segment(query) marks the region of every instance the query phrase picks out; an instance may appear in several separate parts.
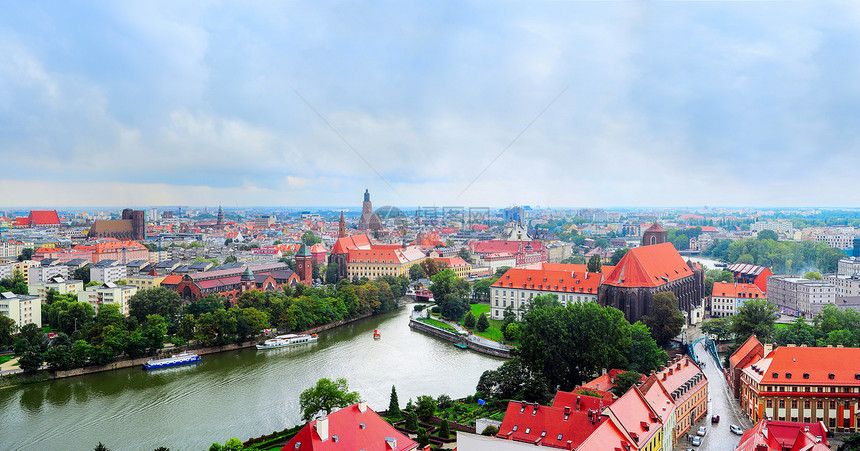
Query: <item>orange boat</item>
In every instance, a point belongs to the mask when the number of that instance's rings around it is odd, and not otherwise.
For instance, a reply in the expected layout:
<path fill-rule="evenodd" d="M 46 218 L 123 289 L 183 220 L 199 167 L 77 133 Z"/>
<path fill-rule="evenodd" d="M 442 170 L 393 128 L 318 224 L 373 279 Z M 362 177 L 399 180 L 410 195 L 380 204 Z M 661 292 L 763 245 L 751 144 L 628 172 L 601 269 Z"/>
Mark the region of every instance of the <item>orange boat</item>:
<path fill-rule="evenodd" d="M 376 328 L 373 332 L 373 338 L 375 339 L 379 339 L 381 338 L 381 334 L 379 330 L 377 329 Z"/>

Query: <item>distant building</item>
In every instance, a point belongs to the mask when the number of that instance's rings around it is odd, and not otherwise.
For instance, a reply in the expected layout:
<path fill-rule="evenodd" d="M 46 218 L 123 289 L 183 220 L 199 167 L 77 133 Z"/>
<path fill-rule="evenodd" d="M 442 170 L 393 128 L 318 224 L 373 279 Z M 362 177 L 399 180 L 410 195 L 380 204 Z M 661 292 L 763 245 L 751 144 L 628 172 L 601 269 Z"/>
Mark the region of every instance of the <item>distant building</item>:
<path fill-rule="evenodd" d="M 256 228 L 260 228 L 265 229 L 270 227 L 275 224 L 274 218 L 268 215 L 265 215 L 255 218 L 254 224 Z"/>
<path fill-rule="evenodd" d="M 708 380 L 698 365 L 687 356 L 679 357 L 655 374 L 671 397 L 675 405 L 675 441 L 684 436 L 696 422 L 707 414 L 708 398 Z"/>
<path fill-rule="evenodd" d="M 844 276 L 851 276 L 860 275 L 860 258 L 854 257 L 839 259 L 837 267 L 837 274 Z"/>
<path fill-rule="evenodd" d="M 527 218 L 525 208 L 521 206 L 514 206 L 502 210 L 505 224 L 515 222 L 523 226 L 527 226 Z"/>
<path fill-rule="evenodd" d="M 21 218 L 17 218 L 13 224 L 13 227 L 18 228 L 28 228 L 59 227 L 61 224 L 57 213 L 54 209 L 49 211 L 31 211 L 27 217 Z"/>
<path fill-rule="evenodd" d="M 338 278 L 342 279 L 348 277 L 348 258 L 350 250 L 366 249 L 370 249 L 371 243 L 369 238 L 365 233 L 360 235 L 344 236 L 339 238 L 333 246 L 329 255 L 329 264 L 334 263 L 338 264 Z"/>
<path fill-rule="evenodd" d="M 48 291 L 53 290 L 57 291 L 58 294 L 74 294 L 76 295 L 82 291 L 84 287 L 83 281 L 79 280 L 68 280 L 62 277 L 56 276 L 44 282 L 34 283 L 29 286 L 29 291 L 30 295 L 38 295 L 42 302 L 46 301 Z"/>
<path fill-rule="evenodd" d="M 650 227 L 643 232 L 642 240 L 641 245 L 645 246 L 662 244 L 667 242 L 668 231 L 663 228 L 655 221 Z"/>
<path fill-rule="evenodd" d="M 377 230 L 381 228 L 381 221 L 378 215 L 372 211 L 372 204 L 370 198 L 369 189 L 364 194 L 364 199 L 362 209 L 362 213 L 357 228 L 362 231 L 373 230 Z"/>
<path fill-rule="evenodd" d="M 138 292 L 138 287 L 131 285 L 119 285 L 110 282 L 99 285 L 94 285 L 86 288 L 77 294 L 78 302 L 86 302 L 92 305 L 97 312 L 103 304 L 114 304 L 118 306 L 121 313 L 127 317 L 129 314 L 129 299 Z"/>
<path fill-rule="evenodd" d="M 860 274 L 852 276 L 840 275 L 822 275 L 823 281 L 834 285 L 835 289 L 835 298 L 846 297 L 853 297 L 860 296 Z"/>
<path fill-rule="evenodd" d="M 99 238 L 114 238 L 120 240 L 146 240 L 146 227 L 145 212 L 141 210 L 124 209 L 122 212 L 122 219 L 114 220 L 96 220 L 87 235 L 88 239 Z"/>
<path fill-rule="evenodd" d="M 482 257 L 492 254 L 508 253 L 514 256 L 516 260 L 516 266 L 523 266 L 535 263 L 548 262 L 548 252 L 544 243 L 540 241 L 520 241 L 498 240 L 487 240 L 483 241 L 475 241 L 470 243 L 472 253 Z"/>
<path fill-rule="evenodd" d="M 440 263 L 446 267 L 453 270 L 457 277 L 464 279 L 469 278 L 471 271 L 472 266 L 460 257 L 443 257 L 441 258 L 433 258 L 438 263 Z"/>
<path fill-rule="evenodd" d="M 285 285 L 293 286 L 300 281 L 299 275 L 294 272 L 284 263 L 273 263 L 263 265 L 225 269 L 215 269 L 200 273 L 166 276 L 161 285 L 176 291 L 184 301 L 191 302 L 196 301 L 211 294 L 220 296 L 232 303 L 240 295 L 248 290 L 274 291 Z"/>
<path fill-rule="evenodd" d="M 726 270 L 732 272 L 735 280 L 740 283 L 749 284 L 755 284 L 762 292 L 767 293 L 767 278 L 773 275 L 771 271 L 765 267 L 755 265 L 740 263 L 736 263 L 726 267 Z"/>
<path fill-rule="evenodd" d="M 117 262 L 110 260 L 102 260 L 101 262 L 94 264 L 90 267 L 90 280 L 104 283 L 109 282 L 117 282 L 127 277 L 127 270 L 125 266 L 116 264 Z"/>
<path fill-rule="evenodd" d="M 2 292 L 0 295 L 0 315 L 4 315 L 14 320 L 16 325 L 19 329 L 27 324 L 35 324 L 40 327 L 42 326 L 41 317 L 41 301 L 38 296 L 30 295 L 19 295 L 9 292 Z"/>
<path fill-rule="evenodd" d="M 596 302 L 598 298 L 598 291 L 602 278 L 602 274 L 582 271 L 578 272 L 570 268 L 563 268 L 570 265 L 553 265 L 553 269 L 537 269 L 515 268 L 510 269 L 497 281 L 491 286 L 491 319 L 504 320 L 504 312 L 507 307 L 512 307 L 514 312 L 519 316 L 523 315 L 524 310 L 535 296 L 547 294 L 554 294 L 558 296 L 558 300 L 564 304 L 579 302 Z"/>
<path fill-rule="evenodd" d="M 779 233 L 783 233 L 790 236 L 794 230 L 792 221 L 758 221 L 750 225 L 750 230 L 755 233 L 765 230 L 770 230 Z"/>
<path fill-rule="evenodd" d="M 785 309 L 804 316 L 811 316 L 819 313 L 824 305 L 835 302 L 836 292 L 836 286 L 826 281 L 806 279 L 796 275 L 780 275 L 767 278 L 768 288 L 767 293 L 770 301 Z"/>
<path fill-rule="evenodd" d="M 751 284 L 724 282 L 715 282 L 713 288 L 711 295 L 711 304 L 710 308 L 712 317 L 730 317 L 735 315 L 740 307 L 749 299 L 767 300 L 767 295 L 759 289 L 757 285 Z"/>
<path fill-rule="evenodd" d="M 44 282 L 55 276 L 59 276 L 65 278 L 69 278 L 69 267 L 64 265 L 51 265 L 49 266 L 33 266 L 29 268 L 29 280 L 33 283 L 37 283 Z"/>
<path fill-rule="evenodd" d="M 411 266 L 419 264 L 427 258 L 424 252 L 417 246 L 403 247 L 399 245 L 370 245 L 370 249 L 352 249 L 348 251 L 347 262 L 347 276 L 351 278 L 356 277 L 360 278 L 364 277 L 373 280 L 385 275 L 398 276 L 402 275 L 408 277 Z"/>

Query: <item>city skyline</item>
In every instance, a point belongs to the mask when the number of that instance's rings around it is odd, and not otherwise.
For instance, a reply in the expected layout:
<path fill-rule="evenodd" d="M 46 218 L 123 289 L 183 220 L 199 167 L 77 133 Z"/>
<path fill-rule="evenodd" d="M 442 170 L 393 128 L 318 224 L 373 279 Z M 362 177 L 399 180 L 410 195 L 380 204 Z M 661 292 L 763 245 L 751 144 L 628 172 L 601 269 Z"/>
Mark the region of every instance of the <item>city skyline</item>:
<path fill-rule="evenodd" d="M 857 121 L 858 6 L 842 2 L 679 2 L 642 4 L 597 2 L 403 4 L 393 2 L 358 5 L 326 3 L 200 5 L 167 3 L 56 5 L 24 3 L 0 20 L 0 155 L 5 163 L 0 195 L 8 206 L 247 205 L 357 205 L 362 191 L 369 187 L 376 205 L 537 205 L 567 207 L 730 205 L 847 207 L 860 201 L 860 194 L 843 188 L 860 162 L 854 125 Z"/>

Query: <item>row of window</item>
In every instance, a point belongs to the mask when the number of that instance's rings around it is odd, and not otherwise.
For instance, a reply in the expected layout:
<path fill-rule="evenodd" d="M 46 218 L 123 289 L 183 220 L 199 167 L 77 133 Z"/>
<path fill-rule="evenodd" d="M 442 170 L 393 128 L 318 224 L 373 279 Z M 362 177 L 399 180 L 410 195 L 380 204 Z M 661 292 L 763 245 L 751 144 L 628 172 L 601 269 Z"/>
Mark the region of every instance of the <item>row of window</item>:
<path fill-rule="evenodd" d="M 778 408 L 785 408 L 786 404 L 786 400 L 780 399 L 778 402 Z M 804 400 L 803 403 L 804 408 L 807 409 L 811 408 L 811 400 Z M 799 404 L 797 400 L 792 400 L 790 404 L 792 409 L 797 409 Z M 816 409 L 823 409 L 824 401 L 818 400 L 816 403 Z M 830 400 L 829 403 L 829 409 L 836 409 L 837 403 L 838 402 Z M 766 406 L 769 408 L 773 408 L 773 400 L 769 398 L 766 402 Z M 846 409 L 850 409 L 850 401 L 844 401 L 843 407 Z"/>

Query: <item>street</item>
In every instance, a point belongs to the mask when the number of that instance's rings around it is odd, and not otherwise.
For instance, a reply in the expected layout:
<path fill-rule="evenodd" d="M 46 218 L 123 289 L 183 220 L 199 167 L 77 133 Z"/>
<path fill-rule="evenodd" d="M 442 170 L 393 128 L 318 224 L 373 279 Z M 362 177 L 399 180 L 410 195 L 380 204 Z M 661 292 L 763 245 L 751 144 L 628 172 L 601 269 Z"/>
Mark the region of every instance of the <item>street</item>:
<path fill-rule="evenodd" d="M 702 445 L 697 448 L 683 438 L 679 440 L 676 450 L 685 450 L 691 448 L 703 451 L 731 451 L 736 448 L 740 440 L 740 436 L 733 434 L 729 428 L 732 423 L 745 430 L 751 427 L 750 422 L 741 416 L 740 408 L 729 392 L 728 384 L 720 371 L 717 363 L 707 351 L 703 342 L 698 342 L 695 349 L 697 357 L 705 364 L 704 372 L 708 380 L 708 387 L 709 399 L 707 415 L 690 429 L 689 434 L 694 434 L 700 426 L 704 426 L 708 429 L 702 441 Z M 720 415 L 720 421 L 716 424 L 711 423 L 711 415 Z"/>

